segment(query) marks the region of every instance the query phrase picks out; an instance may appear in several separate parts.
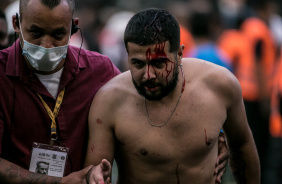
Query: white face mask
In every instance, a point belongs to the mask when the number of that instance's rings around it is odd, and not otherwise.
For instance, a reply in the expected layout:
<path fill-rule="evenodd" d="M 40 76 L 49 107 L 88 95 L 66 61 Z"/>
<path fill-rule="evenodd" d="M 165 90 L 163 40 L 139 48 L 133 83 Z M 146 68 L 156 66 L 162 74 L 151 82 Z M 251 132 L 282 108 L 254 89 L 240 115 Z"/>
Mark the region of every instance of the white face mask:
<path fill-rule="evenodd" d="M 29 62 L 33 68 L 39 71 L 44 71 L 48 72 L 49 71 L 53 71 L 58 65 L 66 56 L 69 43 L 67 45 L 56 47 L 50 48 L 46 48 L 36 45 L 30 43 L 25 40 L 24 39 L 21 28 L 21 22 L 20 25 L 20 29 L 24 44 L 22 48 L 23 51 L 22 54 L 25 55 Z"/>

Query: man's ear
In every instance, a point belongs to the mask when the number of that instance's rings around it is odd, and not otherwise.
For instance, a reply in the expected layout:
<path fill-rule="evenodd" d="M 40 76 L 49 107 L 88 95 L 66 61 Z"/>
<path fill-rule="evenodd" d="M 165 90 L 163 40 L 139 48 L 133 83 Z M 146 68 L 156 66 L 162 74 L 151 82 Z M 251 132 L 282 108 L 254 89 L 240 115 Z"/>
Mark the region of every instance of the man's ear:
<path fill-rule="evenodd" d="M 13 15 L 12 18 L 12 24 L 15 32 L 19 34 L 20 34 L 20 28 L 19 21 L 19 17 L 17 15 Z"/>
<path fill-rule="evenodd" d="M 78 25 L 78 18 L 74 18 L 76 19 L 72 19 L 71 33 L 71 36 L 77 32 L 79 28 L 77 25 Z"/>
<path fill-rule="evenodd" d="M 77 17 L 73 19 L 73 21 L 74 25 L 78 26 L 79 22 L 79 19 Z"/>
<path fill-rule="evenodd" d="M 178 50 L 177 55 L 179 63 L 180 65 L 181 63 L 181 62 L 183 55 L 184 45 L 181 45 Z"/>

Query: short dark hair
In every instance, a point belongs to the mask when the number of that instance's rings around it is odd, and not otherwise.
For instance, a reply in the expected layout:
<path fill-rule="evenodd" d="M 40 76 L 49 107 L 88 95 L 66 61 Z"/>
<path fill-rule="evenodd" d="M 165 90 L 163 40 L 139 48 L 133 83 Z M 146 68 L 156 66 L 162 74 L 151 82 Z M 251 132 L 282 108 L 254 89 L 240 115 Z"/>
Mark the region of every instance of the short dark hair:
<path fill-rule="evenodd" d="M 180 45 L 180 30 L 179 25 L 175 17 L 165 10 L 161 9 L 153 8 L 149 8 L 151 9 L 146 9 L 134 15 L 129 21 L 126 27 L 124 35 L 124 43 L 127 50 L 128 51 L 127 45 L 129 41 L 130 42 L 140 45 L 148 45 L 165 42 L 165 41 L 169 41 L 170 45 L 170 52 L 175 52 L 179 49 Z"/>
<path fill-rule="evenodd" d="M 61 0 L 39 0 L 41 3 L 51 9 L 52 9 L 60 4 Z M 20 7 L 19 5 L 20 15 L 21 15 L 20 18 L 22 17 L 23 11 L 23 10 L 27 8 L 27 5 L 30 0 L 20 0 Z M 74 0 L 66 0 L 69 6 L 70 11 L 72 14 L 73 15 L 75 7 L 75 3 Z"/>

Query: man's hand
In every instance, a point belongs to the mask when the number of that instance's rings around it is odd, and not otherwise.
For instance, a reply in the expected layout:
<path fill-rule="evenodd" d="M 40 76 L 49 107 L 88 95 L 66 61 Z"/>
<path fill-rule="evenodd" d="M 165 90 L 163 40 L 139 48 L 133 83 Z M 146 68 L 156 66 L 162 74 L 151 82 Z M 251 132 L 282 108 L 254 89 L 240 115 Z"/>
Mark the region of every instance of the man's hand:
<path fill-rule="evenodd" d="M 103 159 L 101 163 L 98 165 L 93 167 L 88 171 L 87 176 L 87 184 L 110 184 L 111 166 L 111 164 L 105 159 Z"/>
<path fill-rule="evenodd" d="M 72 173 L 65 177 L 63 177 L 60 183 L 61 184 L 78 184 L 78 183 L 82 184 L 86 184 L 86 178 L 88 171 L 94 166 L 92 165 L 87 167 L 82 170 L 75 172 Z"/>
<path fill-rule="evenodd" d="M 216 184 L 221 183 L 221 179 L 226 169 L 227 168 L 225 168 L 228 162 L 228 159 L 230 155 L 230 153 L 225 141 L 225 136 L 223 132 L 220 132 L 218 142 L 218 152 L 219 154 L 217 158 L 217 161 L 215 170 L 216 180 L 215 182 Z"/>

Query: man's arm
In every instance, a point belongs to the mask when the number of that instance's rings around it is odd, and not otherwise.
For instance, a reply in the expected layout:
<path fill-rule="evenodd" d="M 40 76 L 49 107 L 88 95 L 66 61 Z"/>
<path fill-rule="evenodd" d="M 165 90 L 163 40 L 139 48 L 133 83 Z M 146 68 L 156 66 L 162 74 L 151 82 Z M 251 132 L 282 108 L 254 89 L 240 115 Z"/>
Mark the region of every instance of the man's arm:
<path fill-rule="evenodd" d="M 48 184 L 49 183 L 57 184 L 60 183 L 62 178 L 55 177 L 51 177 L 43 174 L 34 173 L 24 169 L 12 163 L 1 158 L 0 159 L 0 183 L 24 183 L 29 184 L 44 183 Z"/>
<path fill-rule="evenodd" d="M 49 176 L 42 174 L 34 173 L 20 167 L 12 163 L 1 158 L 0 159 L 0 183 L 3 184 L 23 184 L 21 183 L 28 184 L 41 184 L 39 183 L 46 184 L 75 184 L 79 183 L 86 184 L 86 178 L 87 172 L 93 167 L 91 166 L 90 166 L 80 171 L 72 173 L 71 174 L 67 176 L 62 178 L 60 177 L 55 177 Z"/>
<path fill-rule="evenodd" d="M 90 107 L 88 123 L 89 127 L 89 134 L 88 145 L 85 162 L 84 166 L 87 166 L 91 164 L 96 166 L 104 159 L 108 160 L 111 165 L 114 159 L 115 145 L 114 128 L 113 124 L 115 117 L 115 101 L 110 98 L 114 95 L 112 91 L 105 91 L 103 87 L 97 92 Z M 104 181 L 108 178 L 104 175 Z M 90 178 L 90 183 L 92 179 L 94 178 Z M 108 177 L 110 174 L 108 172 Z"/>
<path fill-rule="evenodd" d="M 227 118 L 224 124 L 223 128 L 226 135 L 228 144 L 230 151 L 230 164 L 233 175 L 237 183 L 258 184 L 260 183 L 260 167 L 258 155 L 252 134 L 247 121 L 240 85 L 235 77 L 230 74 L 225 82 L 226 85 L 223 97 L 227 103 Z"/>

